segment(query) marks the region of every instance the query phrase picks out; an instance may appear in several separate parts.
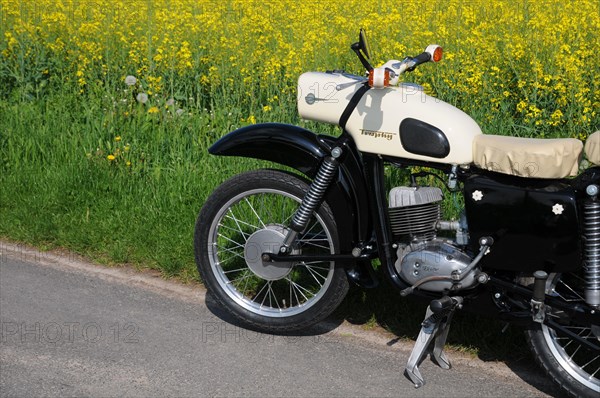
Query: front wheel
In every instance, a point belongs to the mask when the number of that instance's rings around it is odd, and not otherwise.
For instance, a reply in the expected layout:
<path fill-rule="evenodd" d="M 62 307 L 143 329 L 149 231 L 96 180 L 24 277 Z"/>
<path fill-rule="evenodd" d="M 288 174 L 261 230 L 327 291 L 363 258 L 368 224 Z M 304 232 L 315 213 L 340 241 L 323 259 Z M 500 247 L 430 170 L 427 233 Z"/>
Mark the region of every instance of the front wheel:
<path fill-rule="evenodd" d="M 543 325 L 536 324 L 532 329 L 526 332 L 527 340 L 537 360 L 551 378 L 569 395 L 579 397 L 600 397 L 600 350 L 587 346 L 567 335 Z M 550 274 L 547 285 L 547 294 L 561 298 L 574 304 L 584 302 L 583 293 L 584 280 L 577 274 L 570 273 L 566 274 Z M 551 310 L 547 316 L 551 316 L 565 328 L 590 342 L 594 347 L 600 347 L 598 337 L 591 328 L 600 326 L 600 325 L 584 325 L 573 323 L 563 312 Z"/>
<path fill-rule="evenodd" d="M 296 176 L 273 170 L 258 170 L 237 175 L 221 185 L 210 195 L 199 215 L 195 231 L 195 258 L 200 275 L 207 288 L 218 302 L 245 325 L 257 330 L 269 332 L 289 332 L 309 327 L 331 314 L 343 299 L 349 287 L 345 271 L 330 261 L 264 263 L 260 254 L 278 252 L 289 230 L 287 226 L 308 189 L 308 184 Z M 334 219 L 328 206 L 324 204 L 313 215 L 305 231 L 297 236 L 292 254 L 334 254 L 338 247 L 338 238 Z"/>

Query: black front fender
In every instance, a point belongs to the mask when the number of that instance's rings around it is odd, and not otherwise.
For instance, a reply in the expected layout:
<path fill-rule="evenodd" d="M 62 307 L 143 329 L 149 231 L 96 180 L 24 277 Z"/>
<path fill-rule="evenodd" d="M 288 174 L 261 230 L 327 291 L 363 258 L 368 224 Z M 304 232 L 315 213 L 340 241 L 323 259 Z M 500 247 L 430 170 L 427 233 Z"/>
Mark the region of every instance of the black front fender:
<path fill-rule="evenodd" d="M 312 132 L 297 126 L 274 123 L 250 125 L 234 131 L 223 137 L 208 149 L 210 154 L 224 156 L 240 156 L 270 161 L 291 167 L 299 171 L 311 179 L 315 177 L 323 158 L 329 154 L 338 139 L 327 136 L 319 136 Z M 345 144 L 348 153 L 341 165 L 337 180 L 331 185 L 326 194 L 325 200 L 331 207 L 337 225 L 341 253 L 348 253 L 355 247 L 372 239 L 372 224 L 370 218 L 367 190 L 360 155 L 351 141 Z M 355 282 L 366 287 L 377 285 L 371 265 L 363 262 L 354 262 L 346 265 L 349 277 Z"/>
<path fill-rule="evenodd" d="M 224 136 L 209 148 L 209 153 L 222 156 L 239 156 L 271 161 L 291 167 L 301 172 L 311 178 L 315 176 L 322 158 L 327 155 L 327 151 L 319 141 L 315 133 L 297 126 L 274 123 L 252 125 L 238 129 Z"/>

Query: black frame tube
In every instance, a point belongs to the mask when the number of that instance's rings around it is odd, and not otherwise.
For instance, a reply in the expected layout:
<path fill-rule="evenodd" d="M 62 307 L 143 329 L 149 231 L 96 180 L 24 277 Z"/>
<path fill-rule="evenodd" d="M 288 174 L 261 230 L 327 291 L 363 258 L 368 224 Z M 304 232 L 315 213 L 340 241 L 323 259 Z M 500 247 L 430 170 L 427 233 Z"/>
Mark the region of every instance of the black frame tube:
<path fill-rule="evenodd" d="M 363 161 L 367 178 L 367 184 L 373 199 L 370 204 L 374 227 L 374 231 L 378 248 L 379 256 L 384 273 L 393 286 L 401 290 L 409 286 L 401 280 L 395 269 L 396 253 L 392 246 L 392 233 L 389 221 L 387 194 L 385 182 L 384 161 L 381 157 L 373 154 L 364 154 Z"/>

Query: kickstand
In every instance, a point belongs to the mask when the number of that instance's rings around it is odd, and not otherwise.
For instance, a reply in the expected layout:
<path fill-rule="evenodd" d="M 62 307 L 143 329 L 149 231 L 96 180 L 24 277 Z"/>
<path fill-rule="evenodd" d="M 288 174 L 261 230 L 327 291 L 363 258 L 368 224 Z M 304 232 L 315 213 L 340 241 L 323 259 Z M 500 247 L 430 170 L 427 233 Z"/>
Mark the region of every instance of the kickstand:
<path fill-rule="evenodd" d="M 426 383 L 418 368 L 427 353 L 431 353 L 431 360 L 443 369 L 450 369 L 451 365 L 443 351 L 447 337 L 452 316 L 455 310 L 462 302 L 462 297 L 452 297 L 446 296 L 438 300 L 433 300 L 428 308 L 418 337 L 407 363 L 405 374 L 414 384 L 415 388 L 419 388 Z M 431 346 L 432 341 L 435 343 Z"/>

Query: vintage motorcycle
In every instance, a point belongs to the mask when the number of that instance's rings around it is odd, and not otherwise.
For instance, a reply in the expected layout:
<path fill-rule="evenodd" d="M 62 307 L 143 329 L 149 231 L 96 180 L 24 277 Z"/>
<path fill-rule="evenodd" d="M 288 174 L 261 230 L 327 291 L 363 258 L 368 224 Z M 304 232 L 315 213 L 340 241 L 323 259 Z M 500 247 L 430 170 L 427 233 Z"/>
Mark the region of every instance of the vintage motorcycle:
<path fill-rule="evenodd" d="M 361 30 L 358 42 L 351 46 L 368 73 L 362 77 L 339 70 L 301 74 L 298 86 L 298 108 L 301 118 L 338 125 L 342 131 L 340 136 L 319 135 L 297 126 L 274 123 L 251 125 L 225 135 L 208 150 L 213 155 L 257 158 L 286 166 L 285 170 L 258 170 L 240 174 L 223 183 L 209 197 L 199 215 L 195 232 L 196 261 L 203 281 L 216 300 L 247 327 L 273 333 L 289 332 L 310 326 L 330 315 L 346 295 L 350 281 L 365 288 L 378 285 L 372 262 L 379 258 L 381 271 L 402 296 L 416 295 L 431 301 L 404 374 L 418 387 L 425 384 L 418 367 L 426 355 L 445 370 L 451 368 L 443 349 L 453 313 L 459 308 L 523 325 L 532 352 L 547 374 L 572 396 L 599 396 L 600 386 L 600 167 L 589 167 L 578 175 L 584 144 L 576 139 L 538 139 L 483 135 L 477 123 L 459 109 L 425 94 L 419 85 L 398 82 L 401 75 L 427 62 L 439 62 L 443 48 L 431 44 L 419 56 L 390 61 L 375 69 L 371 64 L 365 33 Z M 441 204 L 445 193 L 433 184 L 430 170 L 437 171 L 447 195 L 463 194 L 462 209 L 455 220 L 442 220 Z M 589 164 L 600 165 L 600 131 L 591 135 L 584 145 Z M 385 186 L 393 169 L 411 171 L 408 186 Z"/>

